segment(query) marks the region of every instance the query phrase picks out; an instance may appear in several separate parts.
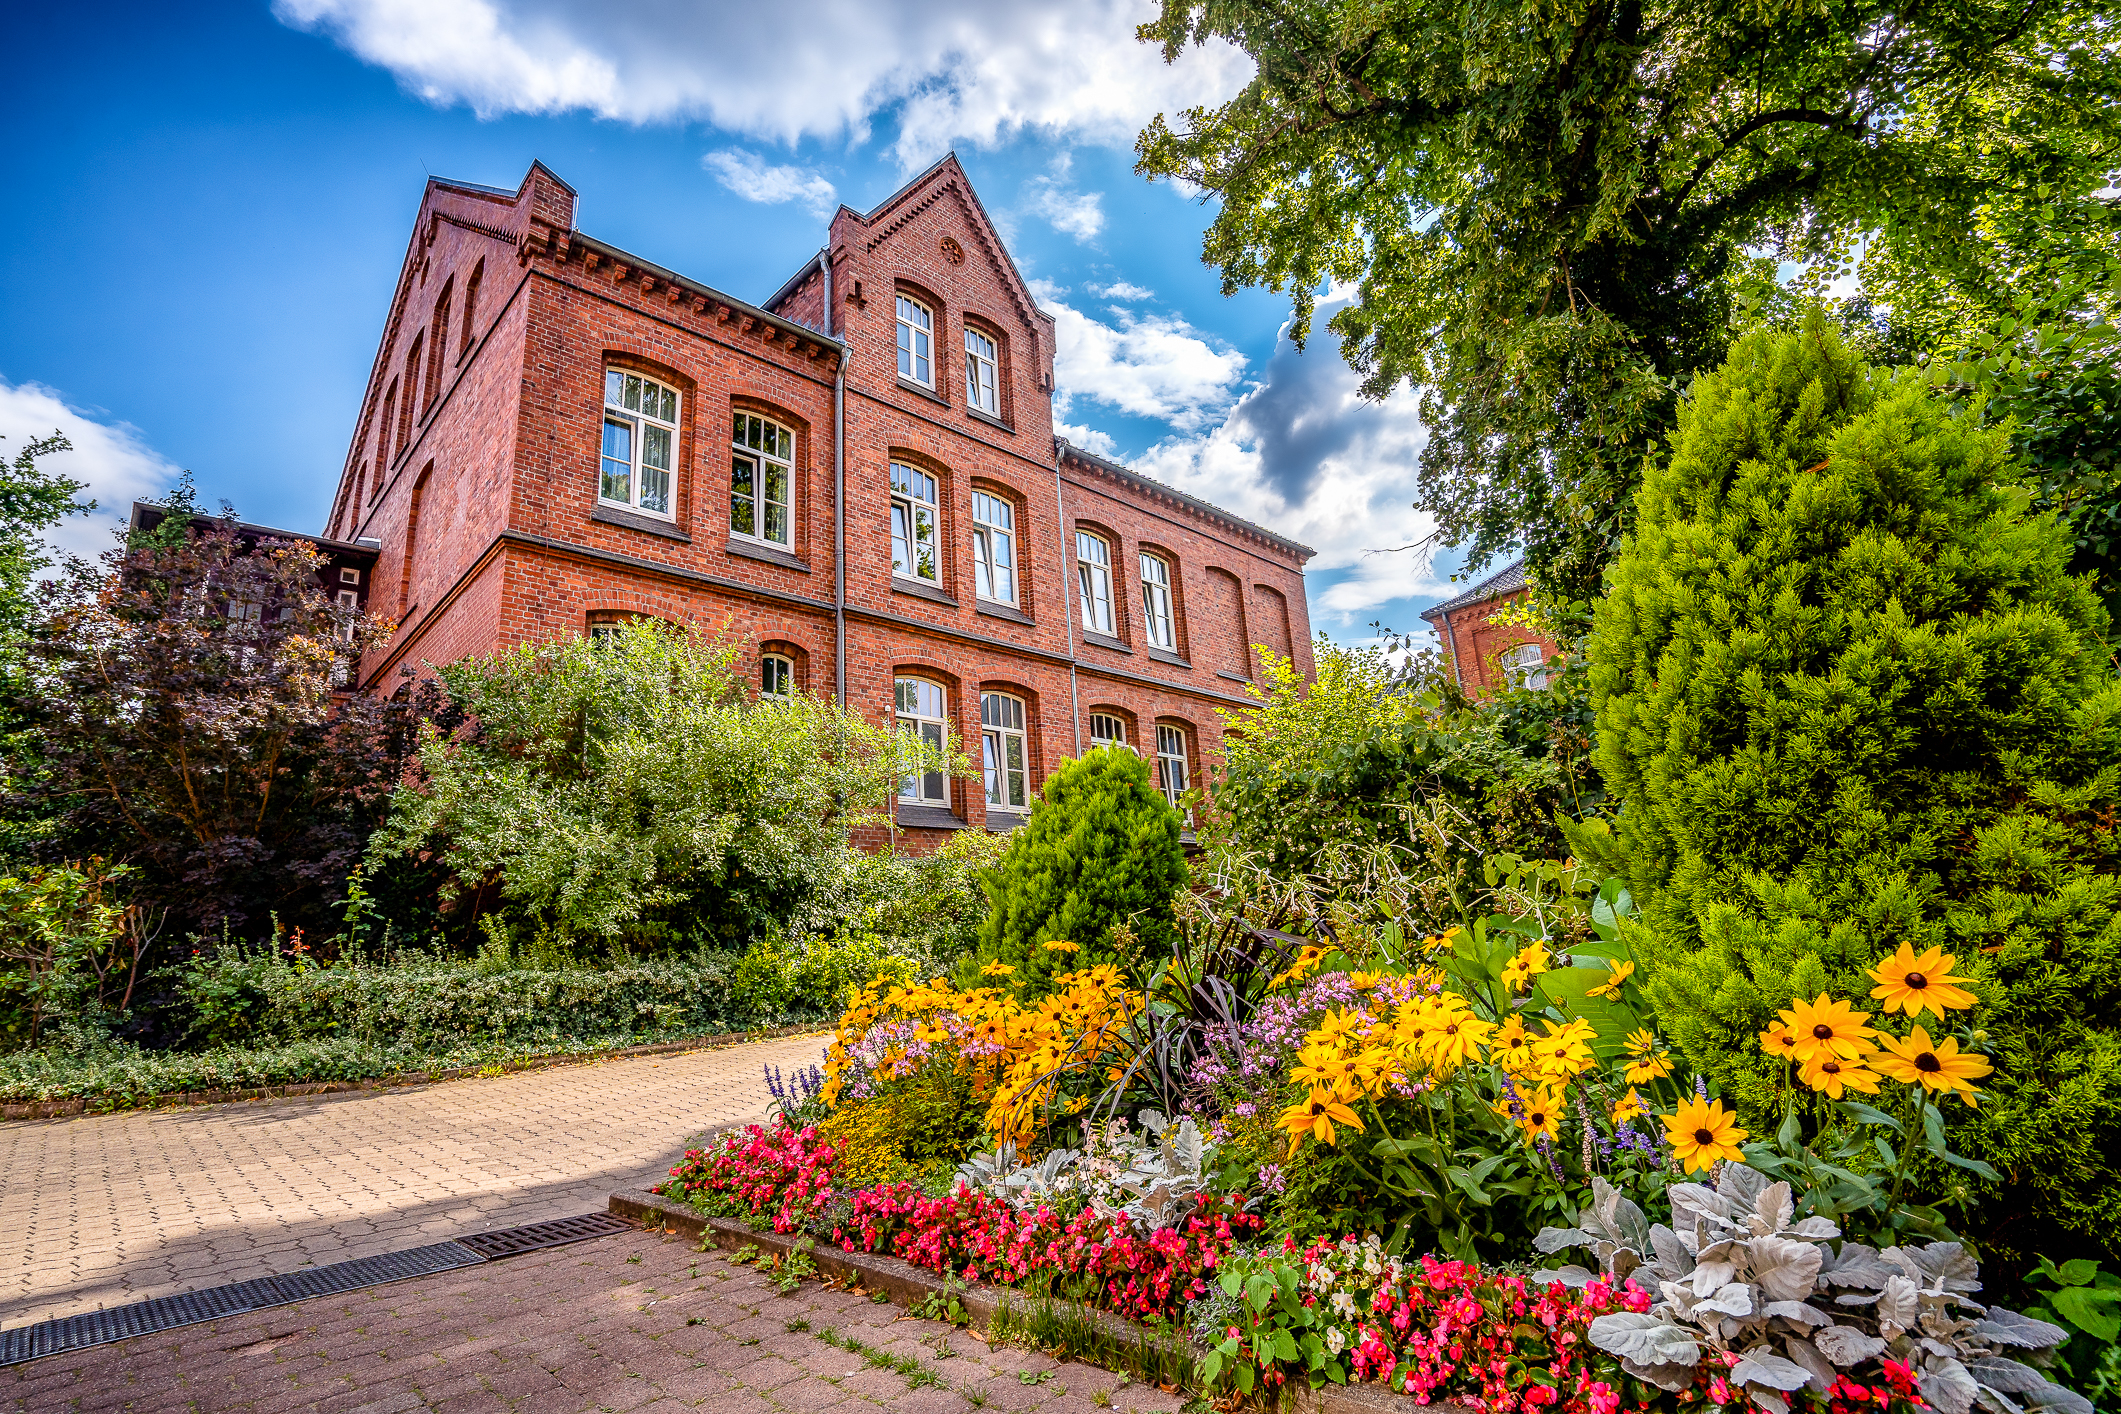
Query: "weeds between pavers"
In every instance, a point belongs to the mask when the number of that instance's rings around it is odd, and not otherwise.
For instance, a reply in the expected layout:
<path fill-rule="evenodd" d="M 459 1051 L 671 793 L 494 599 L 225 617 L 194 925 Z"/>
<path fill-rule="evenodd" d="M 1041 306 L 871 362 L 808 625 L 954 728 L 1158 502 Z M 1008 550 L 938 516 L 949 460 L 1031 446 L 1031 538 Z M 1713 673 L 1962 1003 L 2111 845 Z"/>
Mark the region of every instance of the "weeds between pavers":
<path fill-rule="evenodd" d="M 1015 1344 L 1059 1358 L 1097 1366 L 1153 1386 L 1191 1393 L 1200 1387 L 1192 1355 L 1182 1337 L 1174 1330 L 1123 1339 L 1090 1320 L 1078 1307 L 1047 1301 L 1038 1301 L 1023 1305 L 1002 1302 L 987 1334 L 990 1342 Z"/>
<path fill-rule="evenodd" d="M 830 1326 L 814 1332 L 825 1343 L 858 1355 L 871 1367 L 891 1369 L 907 1380 L 909 1391 L 925 1386 L 946 1387 L 940 1373 L 915 1357 L 893 1354 L 869 1345 L 850 1335 L 845 1335 Z"/>

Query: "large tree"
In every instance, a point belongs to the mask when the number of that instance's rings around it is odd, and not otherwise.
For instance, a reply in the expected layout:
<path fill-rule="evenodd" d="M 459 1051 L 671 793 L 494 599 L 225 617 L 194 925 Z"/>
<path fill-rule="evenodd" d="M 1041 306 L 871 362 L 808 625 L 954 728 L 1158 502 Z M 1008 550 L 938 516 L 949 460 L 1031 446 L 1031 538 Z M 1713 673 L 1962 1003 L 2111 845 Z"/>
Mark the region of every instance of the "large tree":
<path fill-rule="evenodd" d="M 1849 258 L 1860 240 L 1951 285 L 1988 267 L 1995 227 L 2037 200 L 2066 200 L 2073 218 L 2110 234 L 2117 208 L 2102 198 L 2121 146 L 2121 36 L 2095 0 L 1940 0 L 1922 5 L 1724 6 L 1633 0 L 1470 6 L 1438 0 L 1167 0 L 1142 35 L 1174 58 L 1186 44 L 1221 37 L 1255 58 L 1257 77 L 1230 103 L 1155 121 L 1138 140 L 1139 171 L 1192 183 L 1220 205 L 1203 247 L 1229 289 L 1264 284 L 1291 294 L 1299 341 L 1325 286 L 1353 286 L 1353 299 L 1330 323 L 1372 398 L 1414 381 L 1431 434 L 1420 464 L 1420 501 L 1476 563 L 1521 542 L 1540 578 L 1562 597 L 1589 597 L 1626 521 L 1645 451 L 1671 427 L 1680 381 L 1721 361 L 1748 286 L 1768 288 L 1775 268 L 1762 253 L 1831 263 Z"/>

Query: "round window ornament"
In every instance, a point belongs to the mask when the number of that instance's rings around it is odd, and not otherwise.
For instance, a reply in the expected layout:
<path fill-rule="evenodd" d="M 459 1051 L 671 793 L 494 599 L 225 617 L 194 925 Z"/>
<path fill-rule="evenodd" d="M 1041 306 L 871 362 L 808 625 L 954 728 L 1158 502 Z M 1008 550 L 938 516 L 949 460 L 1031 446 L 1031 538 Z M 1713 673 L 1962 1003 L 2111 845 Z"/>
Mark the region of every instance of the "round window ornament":
<path fill-rule="evenodd" d="M 964 249 L 955 238 L 947 235 L 940 240 L 940 250 L 947 262 L 954 266 L 963 264 L 965 257 Z"/>

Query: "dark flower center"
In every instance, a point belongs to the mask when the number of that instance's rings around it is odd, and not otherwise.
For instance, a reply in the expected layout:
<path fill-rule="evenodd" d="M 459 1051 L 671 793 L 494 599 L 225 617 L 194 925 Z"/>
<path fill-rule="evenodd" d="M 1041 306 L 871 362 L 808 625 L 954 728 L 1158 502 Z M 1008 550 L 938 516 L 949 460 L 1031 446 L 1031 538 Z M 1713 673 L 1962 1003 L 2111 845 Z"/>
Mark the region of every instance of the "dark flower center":
<path fill-rule="evenodd" d="M 1919 972 L 1908 972 L 1903 980 L 1905 986 L 1911 989 L 1922 989 L 1927 986 L 1928 980 L 1924 974 Z"/>
<path fill-rule="evenodd" d="M 1836 1061 L 1828 1061 L 1822 1065 L 1821 1069 L 1825 1072 L 1831 1074 L 1836 1074 L 1840 1073 L 1841 1068 Z"/>
<path fill-rule="evenodd" d="M 1455 1036 L 1459 1030 L 1458 1026 L 1454 1023 L 1444 1028 L 1445 1034 Z"/>
<path fill-rule="evenodd" d="M 1925 1052 L 1916 1058 L 1915 1065 L 1918 1070 L 1933 1073 L 1941 1071 L 1941 1064 L 1935 1055 L 1929 1052 Z"/>
<path fill-rule="evenodd" d="M 1818 1038 L 1823 1040 L 1832 1038 L 1835 1034 L 1833 1026 L 1823 1023 L 1817 1023 L 1813 1029 L 1813 1034 Z"/>
<path fill-rule="evenodd" d="M 1694 1138 L 1696 1143 L 1703 1146 L 1710 1146 L 1714 1144 L 1714 1135 L 1708 1130 L 1704 1128 L 1695 1130 Z"/>

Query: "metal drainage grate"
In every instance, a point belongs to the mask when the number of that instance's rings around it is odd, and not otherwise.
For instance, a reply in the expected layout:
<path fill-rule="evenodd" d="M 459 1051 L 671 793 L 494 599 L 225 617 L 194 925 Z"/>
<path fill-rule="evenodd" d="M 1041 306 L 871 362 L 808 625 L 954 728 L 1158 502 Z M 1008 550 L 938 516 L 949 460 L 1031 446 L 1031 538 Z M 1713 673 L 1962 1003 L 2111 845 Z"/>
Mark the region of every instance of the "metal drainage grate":
<path fill-rule="evenodd" d="M 457 1241 L 488 1261 L 538 1249 L 552 1247 L 638 1229 L 635 1224 L 606 1212 L 595 1213 L 463 1237 Z"/>
<path fill-rule="evenodd" d="M 474 1265 L 530 1251 L 638 1229 L 634 1223 L 603 1212 L 469 1236 L 462 1239 L 65 1317 L 0 1332 L 0 1367 L 137 1336 Z"/>

